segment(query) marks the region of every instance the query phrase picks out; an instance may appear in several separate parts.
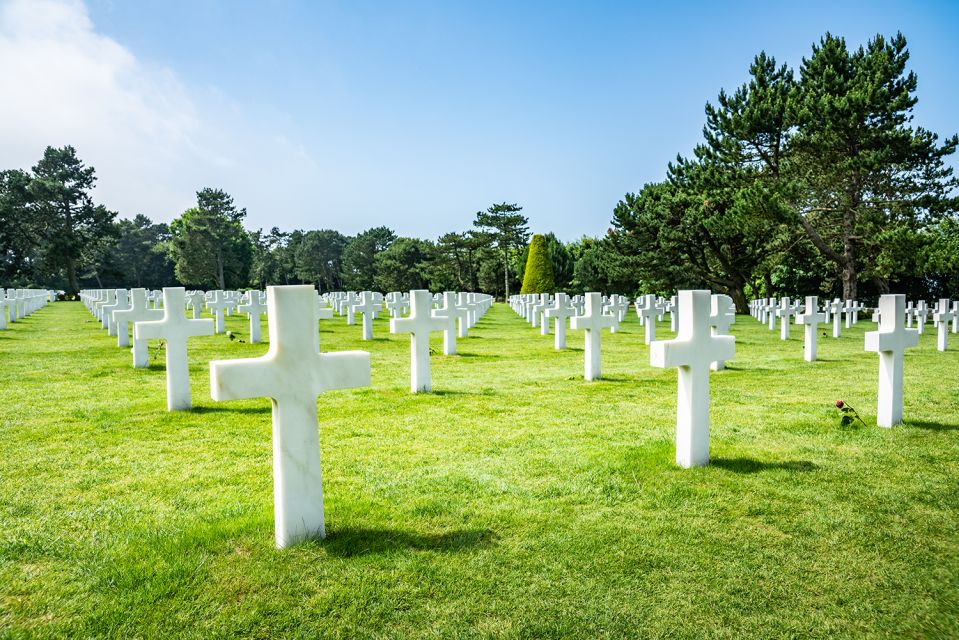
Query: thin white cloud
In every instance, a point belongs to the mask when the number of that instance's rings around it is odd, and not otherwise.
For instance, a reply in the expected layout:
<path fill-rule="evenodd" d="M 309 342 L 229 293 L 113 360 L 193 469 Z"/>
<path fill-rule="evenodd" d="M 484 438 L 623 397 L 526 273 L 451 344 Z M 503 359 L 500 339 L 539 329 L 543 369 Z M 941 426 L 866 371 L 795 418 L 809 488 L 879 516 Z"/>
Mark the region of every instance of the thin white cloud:
<path fill-rule="evenodd" d="M 0 0 L 0 168 L 28 168 L 37 162 L 46 146 L 76 146 L 80 159 L 97 169 L 98 183 L 96 200 L 128 217 L 140 212 L 167 222 L 192 203 L 196 189 L 213 185 L 230 190 L 242 207 L 245 199 L 270 200 L 261 193 L 254 193 L 248 179 L 255 163 L 269 157 L 272 167 L 290 166 L 293 173 L 316 168 L 305 149 L 282 135 L 260 132 L 246 122 L 241 109 L 216 87 L 188 88 L 171 68 L 148 66 L 116 40 L 97 32 L 85 5 L 80 0 Z M 258 157 L 251 157 L 250 149 L 256 149 Z"/>

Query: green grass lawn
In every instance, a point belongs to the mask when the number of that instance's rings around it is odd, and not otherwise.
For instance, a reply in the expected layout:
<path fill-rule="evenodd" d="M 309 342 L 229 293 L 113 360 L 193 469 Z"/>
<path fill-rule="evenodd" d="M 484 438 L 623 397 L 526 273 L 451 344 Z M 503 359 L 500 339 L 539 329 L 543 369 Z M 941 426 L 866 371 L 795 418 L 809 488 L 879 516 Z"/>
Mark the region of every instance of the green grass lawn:
<path fill-rule="evenodd" d="M 322 324 L 321 350 L 367 349 L 372 353 L 372 387 L 327 393 L 318 399 L 328 538 L 279 551 L 273 547 L 271 416 L 269 399 L 216 403 L 209 398 L 208 360 L 260 356 L 268 347 L 230 342 L 224 335 L 191 340 L 193 412 L 167 413 L 162 353 L 148 370 L 132 370 L 130 358 L 79 303 L 56 303 L 0 333 L 0 637 L 328 637 L 345 638 L 730 637 L 959 637 L 959 335 L 948 353 L 937 353 L 931 327 L 906 357 L 905 425 L 885 430 L 874 426 L 878 357 L 863 351 L 863 333 L 874 326 L 867 318 L 840 339 L 820 338 L 819 363 L 803 362 L 801 327 L 787 343 L 746 315 L 736 319 L 737 356 L 726 371 L 712 374 L 712 465 L 685 471 L 674 465 L 676 371 L 652 369 L 637 318 L 631 313 L 618 334 L 603 334 L 604 381 L 583 382 L 582 333 L 571 330 L 565 353 L 499 303 L 459 345 L 460 355 L 432 357 L 433 394 L 409 394 L 409 336 L 390 336 L 386 319 L 376 320 L 372 343 L 340 318 Z M 868 426 L 840 428 L 834 404 L 840 397 L 860 411 Z M 227 327 L 245 338 L 246 319 L 233 315 Z"/>

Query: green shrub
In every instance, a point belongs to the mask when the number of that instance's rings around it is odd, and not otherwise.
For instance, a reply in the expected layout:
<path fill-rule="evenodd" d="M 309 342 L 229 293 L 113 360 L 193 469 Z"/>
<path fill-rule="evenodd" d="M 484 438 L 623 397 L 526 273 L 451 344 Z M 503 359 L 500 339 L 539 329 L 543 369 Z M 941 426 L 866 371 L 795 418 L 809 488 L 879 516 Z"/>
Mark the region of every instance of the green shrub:
<path fill-rule="evenodd" d="M 541 235 L 537 234 L 532 237 L 525 269 L 521 291 L 522 294 L 533 293 L 551 293 L 555 291 L 555 283 L 552 264 L 547 247 L 546 239 Z"/>

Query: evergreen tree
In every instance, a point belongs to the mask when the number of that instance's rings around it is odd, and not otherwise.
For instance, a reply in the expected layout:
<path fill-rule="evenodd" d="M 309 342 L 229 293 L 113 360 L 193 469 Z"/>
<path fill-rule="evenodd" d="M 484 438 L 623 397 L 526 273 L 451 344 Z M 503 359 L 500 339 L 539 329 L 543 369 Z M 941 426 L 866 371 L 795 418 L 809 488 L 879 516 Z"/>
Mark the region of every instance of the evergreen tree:
<path fill-rule="evenodd" d="M 528 257 L 526 262 L 521 292 L 522 294 L 545 293 L 553 293 L 556 289 L 552 264 L 547 247 L 546 241 L 543 235 L 534 234 L 530 243 Z"/>
<path fill-rule="evenodd" d="M 246 286 L 252 260 L 253 248 L 251 238 L 241 224 L 247 210 L 236 208 L 232 197 L 222 190 L 207 188 L 197 192 L 197 206 L 186 211 L 170 225 L 171 238 L 168 244 L 169 254 L 175 265 L 175 272 L 179 281 L 187 285 L 224 289 Z"/>
<path fill-rule="evenodd" d="M 100 239 L 114 233 L 113 224 L 116 213 L 93 203 L 91 193 L 96 181 L 94 168 L 83 165 L 72 145 L 60 148 L 47 147 L 41 160 L 32 169 L 32 177 L 28 189 L 30 196 L 30 211 L 33 218 L 32 226 L 41 242 L 41 258 L 48 270 L 65 272 L 67 294 L 75 294 L 79 289 L 79 273 L 84 266 L 84 258 L 96 254 L 89 249 Z"/>
<path fill-rule="evenodd" d="M 522 208 L 516 204 L 509 204 L 505 203 L 494 204 L 485 211 L 478 211 L 473 224 L 480 229 L 500 253 L 503 272 L 504 292 L 504 297 L 509 298 L 510 270 L 510 259 L 517 249 L 525 244 L 529 236 L 528 227 L 528 218 L 521 214 Z"/>
<path fill-rule="evenodd" d="M 355 291 L 371 290 L 375 287 L 376 267 L 376 258 L 377 254 L 388 249 L 396 239 L 395 232 L 384 226 L 369 229 L 348 240 L 344 248 L 342 256 L 342 283 L 345 288 Z"/>
<path fill-rule="evenodd" d="M 849 52 L 845 40 L 827 33 L 801 66 L 800 81 L 790 98 L 790 117 L 798 129 L 791 145 L 790 167 L 797 184 L 796 222 L 832 266 L 842 281 L 844 299 L 855 299 L 862 276 L 874 279 L 880 292 L 888 291 L 888 282 L 877 270 L 877 262 L 903 235 L 918 232 L 926 221 L 956 207 L 956 200 L 949 195 L 959 184 L 944 159 L 955 151 L 959 140 L 955 135 L 940 144 L 936 135 L 922 128 L 909 126 L 916 101 L 917 75 L 905 70 L 909 55 L 902 33 L 888 40 L 879 34 L 858 50 Z"/>

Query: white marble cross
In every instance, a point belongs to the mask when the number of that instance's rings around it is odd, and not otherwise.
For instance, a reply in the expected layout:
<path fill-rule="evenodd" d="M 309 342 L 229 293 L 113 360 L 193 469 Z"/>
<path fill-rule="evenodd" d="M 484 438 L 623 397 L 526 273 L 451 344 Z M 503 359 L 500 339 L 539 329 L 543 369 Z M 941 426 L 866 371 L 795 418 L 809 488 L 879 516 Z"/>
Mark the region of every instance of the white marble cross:
<path fill-rule="evenodd" d="M 724 294 L 711 294 L 710 319 L 710 332 L 712 336 L 717 336 L 728 335 L 730 327 L 735 321 L 735 307 L 731 297 Z M 711 369 L 717 371 L 725 369 L 725 361 L 713 361 L 710 366 Z"/>
<path fill-rule="evenodd" d="M 617 294 L 611 294 L 607 305 L 607 309 L 614 319 L 614 323 L 610 328 L 610 333 L 617 333 L 621 322 L 623 320 L 625 313 L 628 309 L 628 303 L 625 298 L 620 296 Z"/>
<path fill-rule="evenodd" d="M 774 330 L 776 326 L 776 312 L 778 301 L 774 298 L 769 298 L 766 303 L 767 318 L 769 330 Z"/>
<path fill-rule="evenodd" d="M 193 319 L 201 319 L 202 311 L 205 301 L 205 293 L 201 291 L 192 291 L 185 296 L 185 298 L 187 305 L 192 311 L 192 315 Z"/>
<path fill-rule="evenodd" d="M 394 318 L 390 320 L 390 333 L 411 333 L 411 393 L 427 392 L 432 391 L 430 369 L 430 333 L 445 330 L 450 319 L 445 317 L 433 317 L 432 312 L 432 296 L 428 290 L 412 290 L 410 294 L 410 315 L 404 318 Z"/>
<path fill-rule="evenodd" d="M 645 333 L 644 341 L 647 346 L 656 340 L 656 322 L 659 311 L 657 307 L 657 297 L 652 294 L 648 294 L 643 297 L 643 301 L 641 308 L 638 312 L 639 317 L 644 321 Z"/>
<path fill-rule="evenodd" d="M 130 346 L 129 331 L 131 323 L 146 321 L 160 320 L 163 316 L 163 310 L 149 308 L 146 289 L 142 288 L 131 289 L 130 307 L 125 310 L 114 312 L 114 318 L 117 323 L 118 347 Z M 148 353 L 148 342 L 146 338 L 137 339 L 134 331 L 132 354 L 134 368 L 147 368 L 149 364 Z"/>
<path fill-rule="evenodd" d="M 570 324 L 572 329 L 585 330 L 584 373 L 584 380 L 589 381 L 601 378 L 601 329 L 606 328 L 611 328 L 615 321 L 612 315 L 603 313 L 603 307 L 601 294 L 597 292 L 587 292 L 585 298 L 584 314 L 571 317 Z"/>
<path fill-rule="evenodd" d="M 841 338 L 842 313 L 843 309 L 843 305 L 840 299 L 836 297 L 830 305 L 830 309 L 833 315 L 832 338 Z"/>
<path fill-rule="evenodd" d="M 546 309 L 544 313 L 547 325 L 549 317 L 554 319 L 555 326 L 554 337 L 554 350 L 562 350 L 566 348 L 566 336 L 567 320 L 575 314 L 575 308 L 573 307 L 567 294 L 561 292 L 556 294 L 553 306 Z"/>
<path fill-rule="evenodd" d="M 540 295 L 540 302 L 541 306 L 538 309 L 539 323 L 541 331 L 539 332 L 544 336 L 549 335 L 550 327 L 549 317 L 546 315 L 546 311 L 553 305 L 550 294 L 544 293 Z"/>
<path fill-rule="evenodd" d="M 408 308 L 408 304 L 400 292 L 392 292 L 387 299 L 386 306 L 390 314 L 390 318 L 402 317 L 404 311 Z"/>
<path fill-rule="evenodd" d="M 458 305 L 467 310 L 467 314 L 459 319 L 458 326 L 458 338 L 464 338 L 468 337 L 468 329 L 472 327 L 469 315 L 471 306 L 469 298 L 468 292 L 459 292 L 457 298 Z"/>
<path fill-rule="evenodd" d="M 257 344 L 261 342 L 261 315 L 267 311 L 266 304 L 265 306 L 260 291 L 251 289 L 247 293 L 247 301 L 238 305 L 238 311 L 247 314 L 249 319 L 249 333 L 250 337 L 249 342 L 252 344 Z"/>
<path fill-rule="evenodd" d="M 192 408 L 188 362 L 187 341 L 190 337 L 214 335 L 213 321 L 209 319 L 187 319 L 185 312 L 185 290 L 181 287 L 164 287 L 163 292 L 163 316 L 161 320 L 134 322 L 134 337 L 141 340 L 153 338 L 165 340 L 166 364 L 167 399 L 168 410 L 184 410 Z"/>
<path fill-rule="evenodd" d="M 221 334 L 225 332 L 224 317 L 224 313 L 229 303 L 225 297 L 223 291 L 219 290 L 213 290 L 211 299 L 206 302 L 207 309 L 213 311 L 215 316 L 215 334 Z M 164 300 L 164 306 L 166 306 L 166 300 Z"/>
<path fill-rule="evenodd" d="M 351 306 L 352 313 L 362 313 L 362 334 L 363 340 L 373 340 L 372 323 L 375 312 L 380 309 L 380 305 L 375 303 L 372 291 L 362 291 L 356 303 Z"/>
<path fill-rule="evenodd" d="M 117 328 L 112 315 L 115 310 L 123 310 L 129 307 L 127 289 L 115 289 L 112 302 L 101 307 L 103 328 L 107 328 L 109 336 L 117 336 Z"/>
<path fill-rule="evenodd" d="M 320 354 L 314 347 L 315 321 L 315 288 L 309 285 L 267 287 L 267 299 L 270 348 L 263 357 L 210 362 L 211 397 L 218 401 L 264 397 L 271 397 L 273 413 L 273 458 L 275 539 L 277 548 L 283 548 L 308 538 L 325 536 L 322 477 L 318 430 L 317 396 L 329 390 L 370 386 L 370 353 L 359 351 Z"/>
<path fill-rule="evenodd" d="M 825 314 L 818 311 L 818 296 L 807 296 L 804 311 L 798 315 L 796 320 L 798 324 L 804 325 L 804 360 L 808 362 L 816 361 L 817 355 L 818 324 L 826 320 Z"/>
<path fill-rule="evenodd" d="M 731 336 L 712 336 L 710 329 L 710 292 L 705 290 L 684 290 L 679 292 L 680 325 L 677 336 L 674 340 L 653 342 L 650 346 L 650 361 L 652 366 L 663 368 L 678 367 L 676 462 L 683 467 L 702 466 L 709 462 L 709 411 L 710 407 L 709 370 L 712 362 L 731 360 L 735 354 L 735 338 Z"/>
<path fill-rule="evenodd" d="M 919 335 L 924 335 L 925 326 L 929 313 L 929 309 L 926 300 L 920 300 L 916 305 L 914 312 L 914 317 L 916 318 Z"/>
<path fill-rule="evenodd" d="M 790 297 L 783 297 L 775 312 L 776 316 L 780 318 L 781 340 L 788 340 L 790 336 L 790 327 L 792 322 L 792 318 L 798 311 L 797 305 L 791 304 Z"/>
<path fill-rule="evenodd" d="M 116 300 L 116 289 L 110 289 L 105 292 L 105 298 L 95 303 L 95 314 L 97 319 L 101 321 L 101 327 L 105 329 L 108 328 L 108 320 L 106 315 L 103 311 L 103 308 L 114 304 Z M 18 317 L 23 317 L 23 315 L 18 307 Z M 18 304 L 20 301 L 18 298 Z"/>
<path fill-rule="evenodd" d="M 937 351 L 946 351 L 948 347 L 948 337 L 950 325 L 955 316 L 955 312 L 950 307 L 951 303 L 950 299 L 941 298 L 933 318 L 937 321 Z"/>
<path fill-rule="evenodd" d="M 464 321 L 469 311 L 464 307 L 457 305 L 457 296 L 455 292 L 448 291 L 443 293 L 443 306 L 432 311 L 434 317 L 450 318 L 449 322 L 443 330 L 444 334 L 444 355 L 455 355 L 457 351 L 457 321 Z"/>
<path fill-rule="evenodd" d="M 879 303 L 880 315 L 880 327 L 878 331 L 873 331 L 865 333 L 865 350 L 879 353 L 879 373 L 877 425 L 883 427 L 891 427 L 902 422 L 903 404 L 903 386 L 904 352 L 906 348 L 918 345 L 918 330 L 905 328 L 905 296 L 897 294 L 881 295 Z"/>

